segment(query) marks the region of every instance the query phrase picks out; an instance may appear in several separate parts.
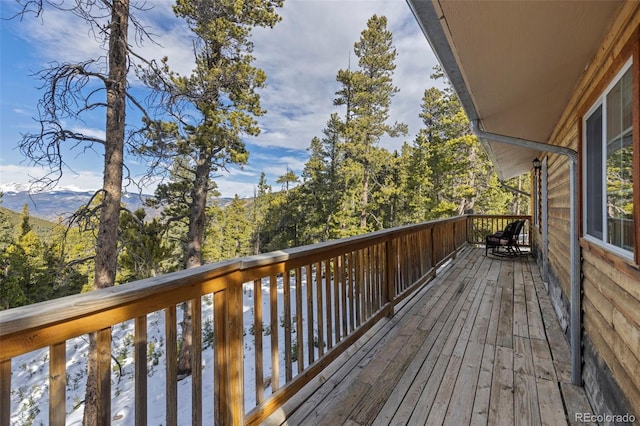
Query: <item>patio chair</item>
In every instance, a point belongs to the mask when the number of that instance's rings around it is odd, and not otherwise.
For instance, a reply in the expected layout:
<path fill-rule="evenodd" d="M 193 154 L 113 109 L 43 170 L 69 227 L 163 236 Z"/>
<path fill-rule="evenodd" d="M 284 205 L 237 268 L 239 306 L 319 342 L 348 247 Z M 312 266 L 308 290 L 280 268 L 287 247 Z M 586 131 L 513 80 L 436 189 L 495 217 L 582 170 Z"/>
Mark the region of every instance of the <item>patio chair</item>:
<path fill-rule="evenodd" d="M 522 253 L 519 247 L 519 236 L 526 220 L 518 220 L 507 224 L 503 231 L 499 231 L 491 235 L 485 236 L 485 255 L 487 255 L 490 247 L 491 249 L 491 253 L 497 256 L 509 257 L 521 255 Z M 504 247 L 504 251 L 500 249 Z"/>

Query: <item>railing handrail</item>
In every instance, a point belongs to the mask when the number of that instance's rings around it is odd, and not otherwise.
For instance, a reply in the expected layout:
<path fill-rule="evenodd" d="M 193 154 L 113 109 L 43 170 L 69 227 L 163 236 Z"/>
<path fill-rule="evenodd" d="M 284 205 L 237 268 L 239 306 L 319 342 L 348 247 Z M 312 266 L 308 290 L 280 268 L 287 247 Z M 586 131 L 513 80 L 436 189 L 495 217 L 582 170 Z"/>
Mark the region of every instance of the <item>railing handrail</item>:
<path fill-rule="evenodd" d="M 256 267 L 279 263 L 303 258 L 307 261 L 314 261 L 310 257 L 322 257 L 336 247 L 355 249 L 359 246 L 376 241 L 380 242 L 422 228 L 427 228 L 439 223 L 453 222 L 465 216 L 459 216 L 371 232 L 366 234 L 276 251 L 208 264 L 195 268 L 173 272 L 116 286 L 0 311 L 0 340 L 14 333 L 72 320 L 94 313 L 122 307 L 146 297 L 157 297 L 158 293 L 166 293 L 193 283 L 210 281 L 233 272 L 244 272 Z M 25 353 L 46 346 L 33 342 Z M 0 360 L 10 358 L 16 354 L 7 357 L 4 351 L 4 345 L 0 345 Z M 185 295 L 178 303 L 191 299 Z M 144 314 L 158 310 L 149 308 Z"/>

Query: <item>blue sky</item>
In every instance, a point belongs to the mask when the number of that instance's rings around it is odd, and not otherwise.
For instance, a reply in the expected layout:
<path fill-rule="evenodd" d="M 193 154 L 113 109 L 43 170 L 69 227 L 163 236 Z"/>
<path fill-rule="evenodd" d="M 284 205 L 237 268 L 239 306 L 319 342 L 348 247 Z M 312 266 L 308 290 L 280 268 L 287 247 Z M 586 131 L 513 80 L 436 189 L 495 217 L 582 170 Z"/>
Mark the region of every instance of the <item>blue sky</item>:
<path fill-rule="evenodd" d="M 418 117 L 423 90 L 435 84 L 429 77 L 437 61 L 404 0 L 286 0 L 280 14 L 283 19 L 274 29 L 256 29 L 253 33 L 255 64 L 266 71 L 268 78 L 266 87 L 260 91 L 262 106 L 268 113 L 258 119 L 262 131 L 258 137 L 244 138 L 250 154 L 249 163 L 241 169 L 235 168 L 215 180 L 223 196 L 251 197 L 261 172 L 265 173 L 269 184 L 277 191 L 276 179 L 290 169 L 299 175 L 308 156 L 307 149 L 313 136 L 320 136 L 331 113 L 342 111 L 333 106 L 334 95 L 339 86 L 335 79 L 338 70 L 347 68 L 350 54 L 354 62 L 353 46 L 372 14 L 387 16 L 398 54 L 394 82 L 401 90 L 392 100 L 391 120 L 408 123 L 410 134 L 406 137 L 383 140 L 380 145 L 392 150 L 413 139 L 422 123 Z M 16 184 L 27 186 L 33 178 L 46 172 L 28 163 L 16 148 L 22 134 L 38 132 L 37 104 L 42 94 L 39 80 L 32 75 L 53 61 L 63 62 L 85 59 L 103 54 L 83 23 L 77 21 L 69 14 L 47 9 L 41 18 L 27 16 L 21 20 L 3 20 L 12 14 L 14 3 L 7 0 L 0 0 L 2 20 L 0 27 L 0 189 Z M 181 21 L 174 17 L 171 8 L 174 0 L 153 0 L 146 3 L 153 8 L 138 15 L 153 35 L 157 45 L 147 43 L 136 48 L 146 59 L 167 56 L 173 69 L 187 75 L 192 67 L 190 34 Z M 94 151 L 76 150 L 63 153 L 68 166 L 58 187 L 93 191 L 101 186 L 102 153 L 97 147 Z M 69 123 L 69 127 L 97 135 L 104 135 L 104 116 L 100 115 L 88 117 L 84 123 Z M 145 168 L 136 158 L 126 158 L 126 163 L 133 176 L 141 174 Z M 141 91 L 140 83 L 132 81 L 133 91 Z M 151 193 L 154 187 L 151 183 L 143 192 Z M 128 120 L 135 121 L 138 117 L 129 112 Z M 128 191 L 137 192 L 137 188 L 129 187 Z"/>

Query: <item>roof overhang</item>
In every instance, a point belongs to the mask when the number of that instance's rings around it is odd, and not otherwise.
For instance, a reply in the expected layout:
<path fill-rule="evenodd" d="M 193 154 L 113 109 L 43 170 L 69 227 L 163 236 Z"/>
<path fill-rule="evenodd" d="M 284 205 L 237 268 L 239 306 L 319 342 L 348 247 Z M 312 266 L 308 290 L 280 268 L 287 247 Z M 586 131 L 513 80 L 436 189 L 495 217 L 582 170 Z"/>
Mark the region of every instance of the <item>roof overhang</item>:
<path fill-rule="evenodd" d="M 617 1 L 478 1 L 406 0 L 449 78 L 470 120 L 477 121 L 485 132 L 547 143 L 562 115 L 582 74 L 596 53 L 622 3 Z M 531 170 L 531 161 L 541 153 L 531 148 L 504 144 L 493 140 L 482 140 L 502 179 L 514 177 Z"/>

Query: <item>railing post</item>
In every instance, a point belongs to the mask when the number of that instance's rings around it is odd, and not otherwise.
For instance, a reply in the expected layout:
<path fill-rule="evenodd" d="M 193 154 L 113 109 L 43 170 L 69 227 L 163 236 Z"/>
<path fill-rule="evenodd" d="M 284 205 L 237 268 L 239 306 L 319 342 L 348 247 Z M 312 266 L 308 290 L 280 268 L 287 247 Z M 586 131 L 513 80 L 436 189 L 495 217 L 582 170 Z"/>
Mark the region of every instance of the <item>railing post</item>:
<path fill-rule="evenodd" d="M 98 410 L 98 424 L 103 425 L 108 425 L 111 421 L 111 341 L 112 337 L 111 332 L 111 327 L 96 331 L 97 361 L 97 382 L 98 386 L 97 401 L 100 407 Z"/>
<path fill-rule="evenodd" d="M 228 276 L 226 289 L 214 294 L 214 328 L 215 332 L 214 371 L 214 405 L 215 419 L 214 424 L 221 425 L 241 425 L 244 421 L 243 367 L 242 304 L 242 291 L 241 274 L 237 272 Z"/>
<path fill-rule="evenodd" d="M 385 285 L 386 292 L 385 296 L 388 303 L 388 316 L 393 316 L 394 314 L 395 283 L 395 260 L 396 256 L 395 251 L 395 240 L 391 239 L 385 241 L 385 250 L 386 254 L 385 259 L 386 264 Z"/>
<path fill-rule="evenodd" d="M 0 361 L 0 425 L 9 425 L 11 416 L 11 359 L 8 359 Z"/>
<path fill-rule="evenodd" d="M 66 350 L 66 342 L 51 345 L 49 350 L 50 354 L 49 363 L 49 386 L 50 392 L 49 415 L 49 425 L 64 425 L 66 414 Z"/>
<path fill-rule="evenodd" d="M 229 381 L 228 385 L 229 417 L 228 425 L 242 425 L 244 422 L 244 386 L 243 367 L 244 363 L 243 344 L 243 304 L 241 274 L 238 272 L 231 275 L 228 286 L 228 313 L 229 313 L 227 325 L 228 349 L 228 373 Z"/>

